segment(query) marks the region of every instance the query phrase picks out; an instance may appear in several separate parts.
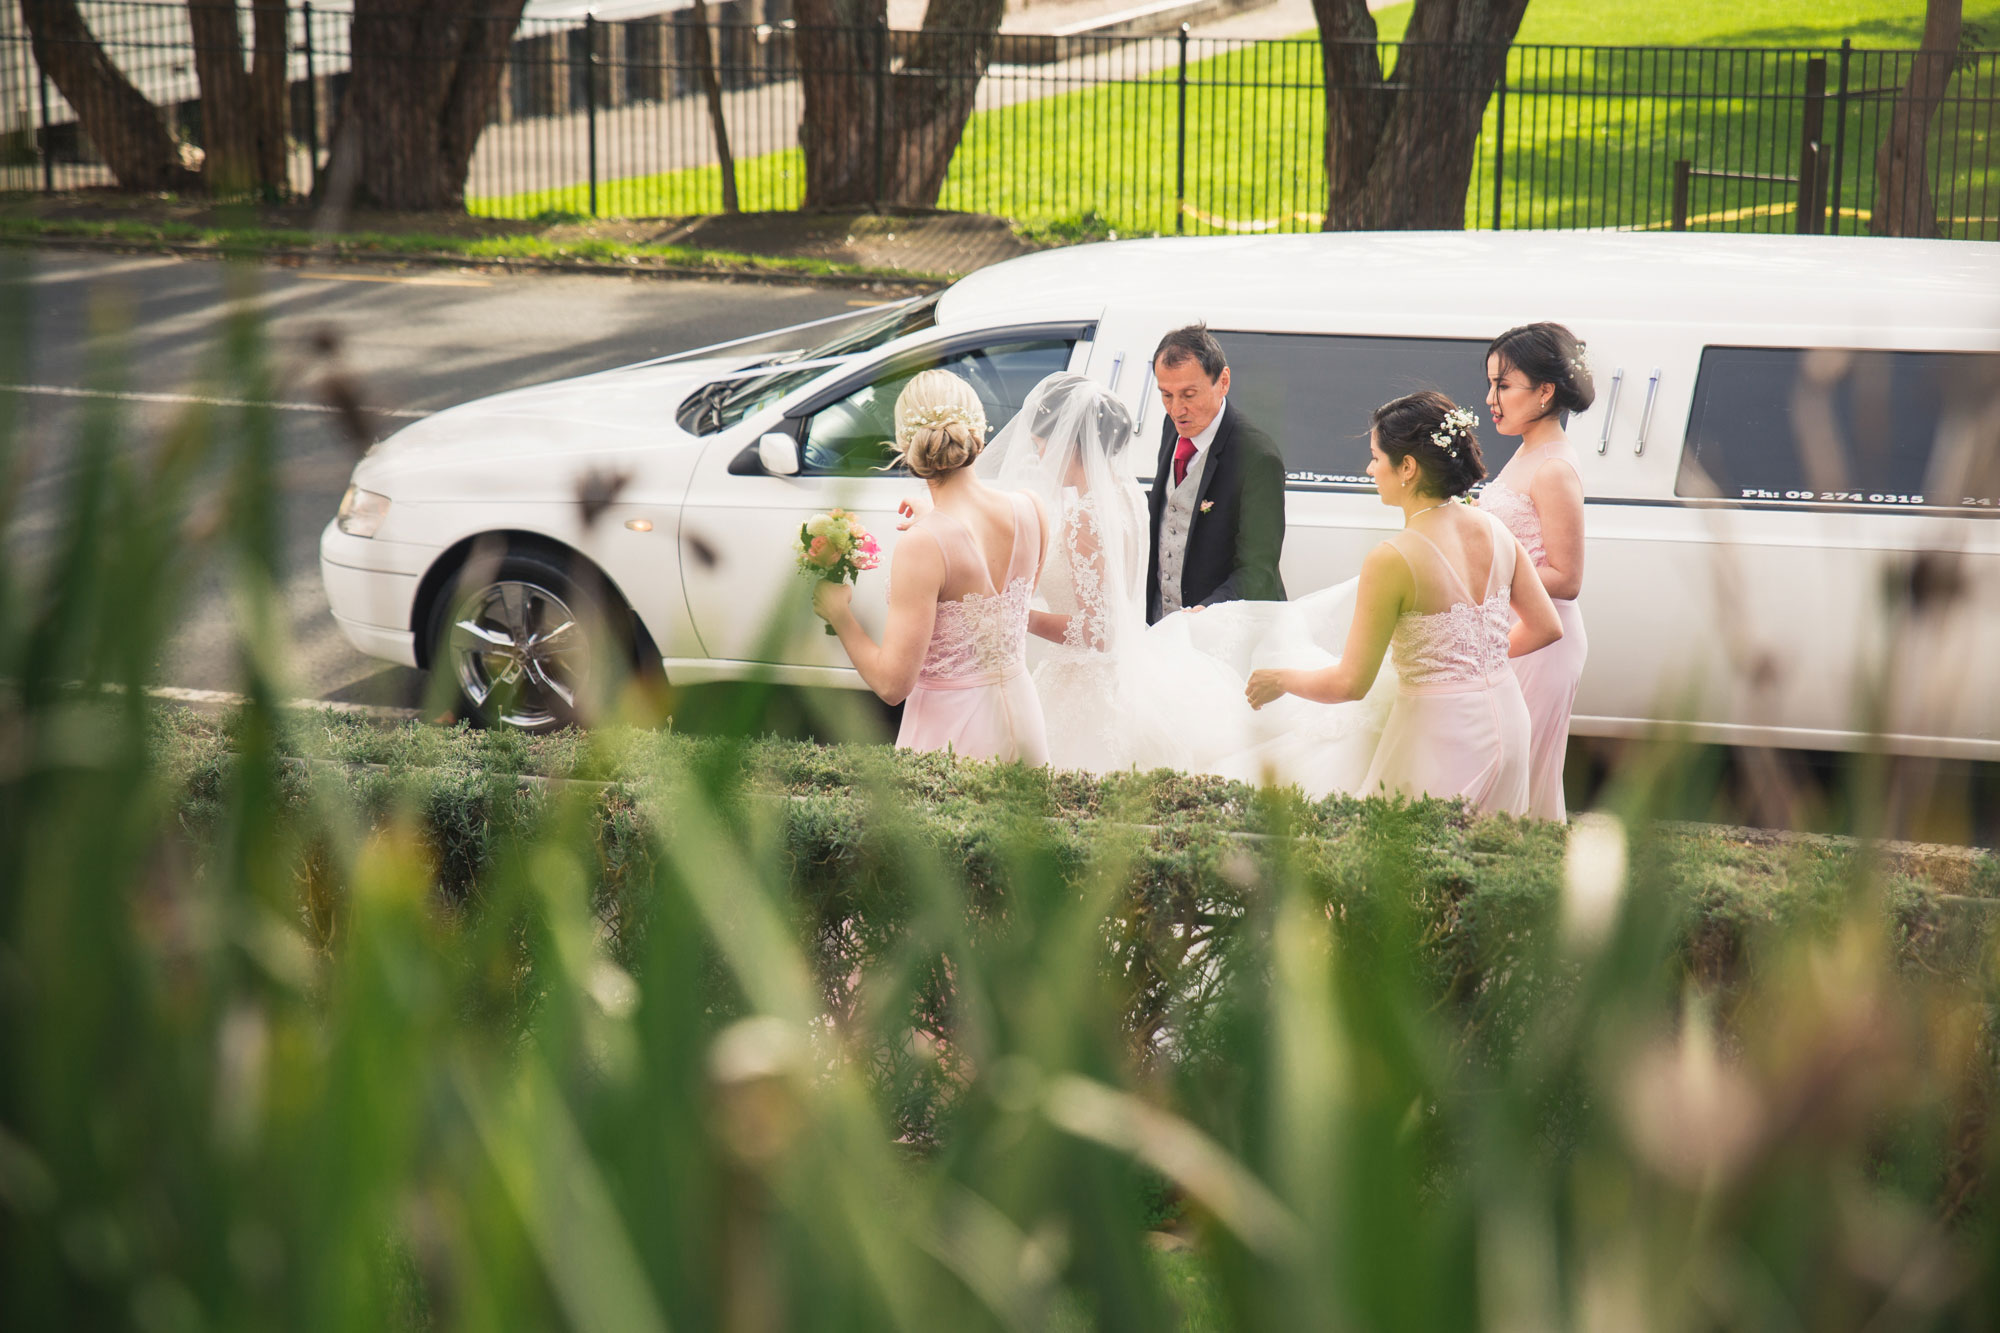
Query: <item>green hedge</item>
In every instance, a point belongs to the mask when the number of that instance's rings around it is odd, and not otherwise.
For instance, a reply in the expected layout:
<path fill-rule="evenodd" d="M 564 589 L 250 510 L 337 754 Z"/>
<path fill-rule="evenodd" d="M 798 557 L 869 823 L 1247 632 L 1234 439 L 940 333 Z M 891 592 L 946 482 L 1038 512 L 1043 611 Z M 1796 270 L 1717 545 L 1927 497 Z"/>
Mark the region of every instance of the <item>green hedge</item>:
<path fill-rule="evenodd" d="M 1475 815 L 1457 803 L 1349 799 L 1269 800 L 1242 783 L 1161 771 L 1103 778 L 882 749 L 775 740 L 732 741 L 626 729 L 531 738 L 512 732 L 379 723 L 328 713 L 297 718 L 279 742 L 285 805 L 303 811 L 314 793 L 339 792 L 377 822 L 414 811 L 444 900 L 477 910 L 484 875 L 505 846 L 545 832 L 560 805 L 589 828 L 592 903 L 609 949 L 627 965 L 642 952 L 662 843 L 676 835 L 668 775 L 689 775 L 741 802 L 741 840 L 771 840 L 828 1004 L 842 1013 L 856 1003 L 849 984 L 893 952 L 912 911 L 912 874 L 949 868 L 976 919 L 1004 921 L 1006 890 L 1024 855 L 1052 863 L 1064 883 L 1079 885 L 1109 846 L 1121 870 L 1103 964 L 1123 985 L 1125 1033 L 1140 1060 L 1210 1038 L 1231 942 L 1255 913 L 1273 847 L 1337 922 L 1368 930 L 1388 911 L 1424 945 L 1411 964 L 1422 994 L 1457 1015 L 1472 1051 L 1499 1056 L 1532 1010 L 1556 1003 L 1574 979 L 1545 952 L 1560 906 L 1566 826 Z M 1673 964 L 1660 987 L 1739 985 L 1759 937 L 1825 936 L 1839 926 L 1860 882 L 1871 885 L 1903 966 L 1921 973 L 1976 979 L 2000 911 L 2000 859 L 1982 852 L 1942 864 L 1879 856 L 1844 840 L 1735 834 L 1725 829 L 1664 825 L 1635 842 Z M 215 833 L 235 757 L 230 725 L 183 711 L 162 716 L 156 755 L 197 844 Z M 920 1020 L 942 1041 L 950 1023 L 943 986 L 929 988 Z M 934 1108 L 903 1126 L 928 1134 Z"/>

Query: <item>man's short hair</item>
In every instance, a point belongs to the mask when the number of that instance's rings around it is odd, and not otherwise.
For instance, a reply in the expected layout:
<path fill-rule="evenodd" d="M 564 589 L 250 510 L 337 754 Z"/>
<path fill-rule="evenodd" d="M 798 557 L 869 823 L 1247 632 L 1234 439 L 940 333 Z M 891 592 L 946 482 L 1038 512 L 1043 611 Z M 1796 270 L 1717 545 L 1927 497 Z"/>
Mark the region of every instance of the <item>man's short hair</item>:
<path fill-rule="evenodd" d="M 1152 359 L 1156 366 L 1177 367 L 1191 360 L 1197 362 L 1211 382 L 1216 381 L 1228 364 L 1221 347 L 1204 323 L 1198 322 L 1169 332 L 1163 337 Z"/>

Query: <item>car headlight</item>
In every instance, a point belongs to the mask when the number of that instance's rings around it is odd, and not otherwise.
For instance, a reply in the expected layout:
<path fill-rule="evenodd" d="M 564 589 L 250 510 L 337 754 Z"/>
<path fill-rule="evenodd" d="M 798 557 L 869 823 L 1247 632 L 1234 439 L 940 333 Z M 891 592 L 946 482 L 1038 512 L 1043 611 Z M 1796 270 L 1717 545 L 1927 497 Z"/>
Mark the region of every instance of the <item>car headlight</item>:
<path fill-rule="evenodd" d="M 375 535 L 387 513 L 391 502 L 389 497 L 350 485 L 343 497 L 338 510 L 337 525 L 343 533 L 369 539 Z"/>

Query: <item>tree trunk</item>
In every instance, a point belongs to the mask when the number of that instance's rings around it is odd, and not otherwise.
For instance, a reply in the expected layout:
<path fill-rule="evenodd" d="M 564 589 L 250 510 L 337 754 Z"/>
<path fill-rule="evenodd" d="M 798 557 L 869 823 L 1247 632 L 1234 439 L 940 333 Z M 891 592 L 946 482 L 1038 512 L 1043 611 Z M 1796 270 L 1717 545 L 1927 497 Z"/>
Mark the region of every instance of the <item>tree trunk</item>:
<path fill-rule="evenodd" d="M 799 131 L 806 181 L 804 204 L 807 209 L 865 205 L 876 200 L 877 89 L 885 85 L 889 58 L 885 0 L 795 0 L 795 51 L 800 77 L 803 112 Z"/>
<path fill-rule="evenodd" d="M 1921 49 L 1914 54 L 1909 78 L 1894 107 L 1889 129 L 1877 153 L 1876 195 L 1869 227 L 1878 236 L 1937 237 L 1940 232 L 1928 176 L 1927 155 L 1930 123 L 1955 69 L 1962 25 L 1962 0 L 1928 0 Z"/>
<path fill-rule="evenodd" d="M 287 4 L 260 0 L 253 12 L 253 56 L 249 75 L 250 97 L 257 137 L 255 164 L 257 183 L 269 194 L 290 194 L 289 159 L 290 155 L 288 73 L 290 14 Z"/>
<path fill-rule="evenodd" d="M 393 210 L 461 209 L 472 152 L 493 111 L 513 34 L 526 0 L 356 0 L 351 31 L 351 76 L 335 152 L 350 155 L 357 202 Z"/>
<path fill-rule="evenodd" d="M 974 106 L 978 87 L 992 56 L 1004 10 L 1004 0 L 931 0 L 920 32 L 900 72 L 891 79 L 891 130 L 885 189 L 893 203 L 909 206 L 934 207 Z"/>
<path fill-rule="evenodd" d="M 696 60 L 710 118 L 718 155 L 724 213 L 733 214 L 740 212 L 734 161 L 728 134 L 706 0 L 693 0 L 693 32 Z"/>
<path fill-rule="evenodd" d="M 974 104 L 977 90 L 995 46 L 1005 0 L 929 0 L 923 28 L 910 45 L 901 69 L 895 69 L 883 0 L 798 0 L 797 47 L 805 109 L 800 133 L 806 172 L 806 208 L 837 208 L 877 203 L 909 207 L 934 207 Z"/>
<path fill-rule="evenodd" d="M 244 65 L 241 34 L 236 5 L 215 0 L 189 0 L 188 15 L 192 36 L 194 61 L 200 90 L 203 185 L 211 194 L 225 196 L 246 193 L 256 183 L 257 131 L 251 111 L 249 77 Z"/>
<path fill-rule="evenodd" d="M 37 64 L 75 111 L 80 127 L 105 161 L 121 189 L 146 192 L 185 191 L 199 187 L 199 178 L 182 163 L 179 149 L 158 111 L 107 57 L 82 17 L 76 0 L 21 0 L 21 10 Z"/>
<path fill-rule="evenodd" d="M 288 191 L 286 68 L 289 13 L 283 4 L 260 0 L 253 11 L 253 61 L 246 69 L 238 10 L 231 0 L 189 0 L 188 9 L 201 97 L 204 184 L 211 194 L 226 196 L 256 191 L 271 199 Z"/>
<path fill-rule="evenodd" d="M 1500 77 L 1528 0 L 1417 0 L 1391 76 L 1385 79 L 1377 52 L 1375 23 L 1363 0 L 1313 0 L 1320 30 L 1327 114 L 1325 151 L 1329 195 L 1325 230 L 1463 229 L 1468 189 L 1485 108 Z"/>

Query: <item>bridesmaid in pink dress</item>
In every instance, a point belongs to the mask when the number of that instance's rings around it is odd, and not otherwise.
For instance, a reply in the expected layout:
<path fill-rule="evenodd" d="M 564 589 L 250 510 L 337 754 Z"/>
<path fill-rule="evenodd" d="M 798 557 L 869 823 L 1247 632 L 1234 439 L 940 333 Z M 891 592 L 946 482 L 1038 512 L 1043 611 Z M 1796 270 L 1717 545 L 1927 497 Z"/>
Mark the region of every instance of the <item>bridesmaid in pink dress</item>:
<path fill-rule="evenodd" d="M 1365 697 L 1386 652 L 1393 654 L 1399 689 L 1361 792 L 1464 799 L 1484 812 L 1524 816 L 1529 807 L 1529 726 L 1526 706 L 1508 661 L 1558 640 L 1562 627 L 1539 580 L 1514 577 L 1529 557 L 1500 521 L 1458 501 L 1485 474 L 1471 416 L 1440 394 L 1428 391 L 1393 400 L 1374 413 L 1368 470 L 1384 503 L 1403 510 L 1405 530 L 1372 550 L 1363 562 L 1349 635 L 1339 662 L 1319 670 L 1258 670 L 1249 679 L 1245 697 L 1257 709 L 1286 693 L 1329 704 Z"/>
<path fill-rule="evenodd" d="M 1584 500 L 1577 455 L 1564 437 L 1567 417 L 1592 405 L 1595 390 L 1582 344 L 1562 324 L 1536 323 L 1510 330 L 1491 342 L 1487 360 L 1487 405 L 1497 433 L 1520 436 L 1521 446 L 1480 494 L 1479 506 L 1505 523 L 1519 541 L 1555 607 L 1564 633 L 1556 643 L 1512 661 L 1531 718 L 1530 813 L 1539 819 L 1566 819 L 1563 774 L 1571 714 L 1588 647 L 1577 599 L 1582 582 L 1584 547 Z"/>
<path fill-rule="evenodd" d="M 986 425 L 982 405 L 969 384 L 946 370 L 929 370 L 911 379 L 896 404 L 897 444 L 906 465 L 928 484 L 931 503 L 907 528 L 891 557 L 887 624 L 879 646 L 851 612 L 852 589 L 845 584 L 819 583 L 813 610 L 834 627 L 863 681 L 887 702 L 905 704 L 897 748 L 953 751 L 964 757 L 1047 764 L 1048 746 L 1042 707 L 1026 667 L 1028 608 L 1045 554 L 1047 524 L 1033 495 L 997 491 L 977 479 L 971 466 L 985 445 Z"/>

